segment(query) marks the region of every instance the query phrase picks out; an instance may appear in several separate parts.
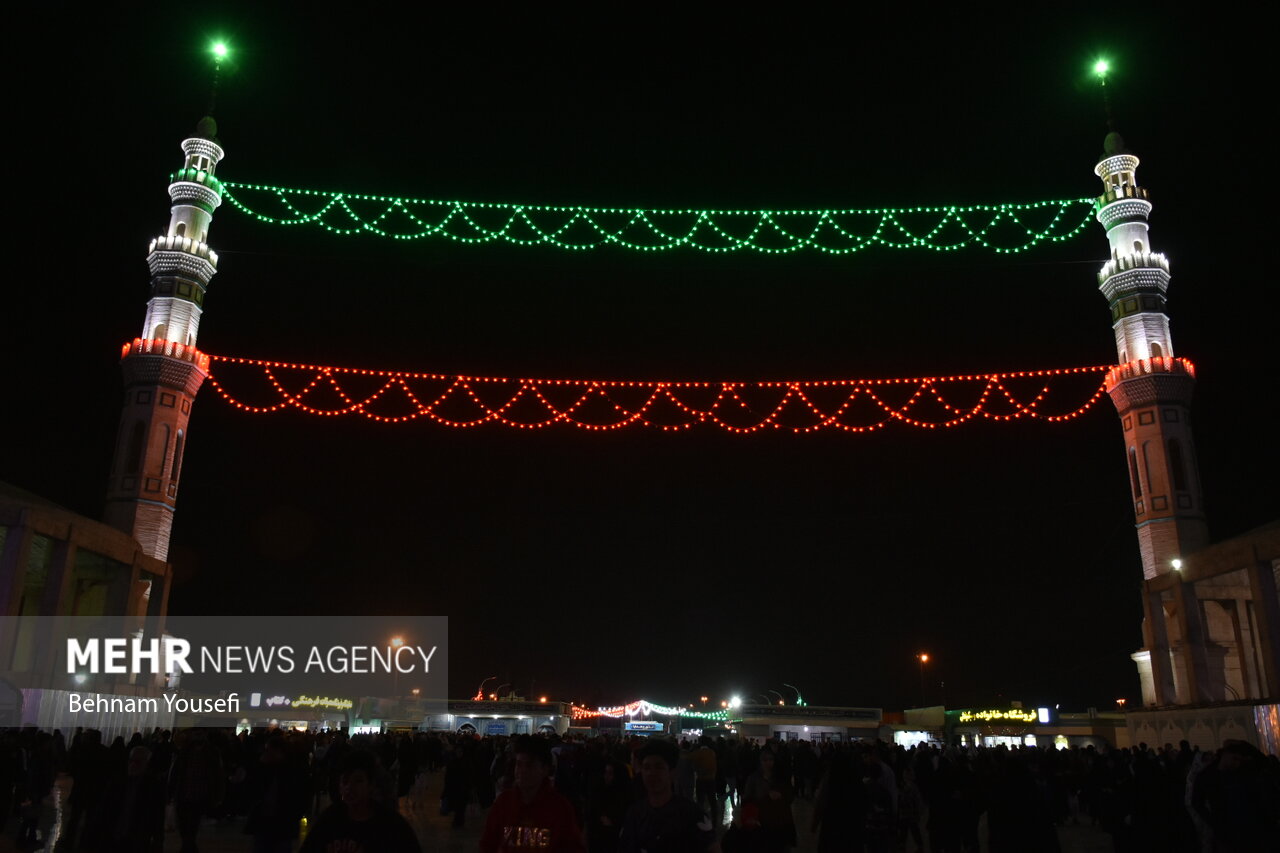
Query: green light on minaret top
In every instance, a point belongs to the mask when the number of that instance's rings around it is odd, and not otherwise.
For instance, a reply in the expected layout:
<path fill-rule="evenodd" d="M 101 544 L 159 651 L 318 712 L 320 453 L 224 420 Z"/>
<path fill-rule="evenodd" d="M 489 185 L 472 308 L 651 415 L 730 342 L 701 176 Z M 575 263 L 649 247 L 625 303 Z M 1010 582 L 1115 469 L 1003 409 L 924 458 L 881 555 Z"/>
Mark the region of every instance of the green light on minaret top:
<path fill-rule="evenodd" d="M 1094 64 L 1093 69 L 1095 74 L 1100 77 L 1105 78 L 1110 69 L 1110 66 L 1108 61 L 1104 59 L 1099 59 Z"/>
<path fill-rule="evenodd" d="M 224 42 L 219 41 L 213 44 L 211 49 L 214 56 L 218 59 L 224 59 L 228 54 L 228 48 Z"/>

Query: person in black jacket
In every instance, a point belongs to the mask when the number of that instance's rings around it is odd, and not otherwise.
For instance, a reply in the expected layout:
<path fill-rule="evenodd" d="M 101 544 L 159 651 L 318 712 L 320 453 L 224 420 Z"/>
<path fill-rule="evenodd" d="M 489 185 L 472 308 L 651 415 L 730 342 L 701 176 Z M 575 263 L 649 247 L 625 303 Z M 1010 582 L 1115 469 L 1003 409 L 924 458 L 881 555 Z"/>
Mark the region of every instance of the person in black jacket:
<path fill-rule="evenodd" d="M 600 768 L 599 773 L 589 782 L 586 816 L 587 843 L 589 853 L 617 853 L 619 842 L 619 836 L 625 816 L 632 800 L 630 776 L 620 762 L 607 761 Z"/>
<path fill-rule="evenodd" d="M 444 807 L 453 815 L 452 826 L 456 828 L 464 827 L 467 807 L 471 797 L 472 784 L 471 763 L 463 743 L 459 742 L 454 747 L 454 751 L 446 766 L 442 795 Z"/>
<path fill-rule="evenodd" d="M 376 755 L 365 749 L 353 749 L 344 756 L 339 775 L 340 800 L 323 811 L 300 848 L 299 853 L 414 853 L 421 853 L 421 847 L 411 826 L 392 806 L 378 800 L 376 780 L 382 772 Z"/>
<path fill-rule="evenodd" d="M 162 850 L 164 832 L 165 786 L 150 766 L 152 754 L 147 746 L 138 745 L 129 750 L 123 777 L 109 778 L 101 796 L 88 818 L 80 849 L 94 853 L 158 853 Z"/>
<path fill-rule="evenodd" d="M 254 803 L 245 826 L 245 833 L 254 836 L 254 853 L 290 853 L 294 841 L 299 835 L 300 820 L 309 803 L 310 788 L 305 767 L 300 756 L 289 749 L 283 735 L 275 734 L 267 742 L 258 761 L 250 770 L 247 782 L 250 801 Z"/>

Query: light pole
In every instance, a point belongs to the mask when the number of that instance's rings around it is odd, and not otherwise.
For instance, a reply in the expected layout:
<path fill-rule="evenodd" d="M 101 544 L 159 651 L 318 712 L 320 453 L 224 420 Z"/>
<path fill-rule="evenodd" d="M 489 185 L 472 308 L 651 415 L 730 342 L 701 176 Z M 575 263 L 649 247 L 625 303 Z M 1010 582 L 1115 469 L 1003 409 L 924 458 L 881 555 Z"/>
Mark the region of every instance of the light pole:
<path fill-rule="evenodd" d="M 398 665 L 393 665 L 393 691 L 394 697 L 398 703 L 399 698 L 398 689 Z M 403 637 L 397 635 L 390 639 L 390 643 L 391 647 L 398 650 L 405 644 Z"/>
<path fill-rule="evenodd" d="M 479 686 L 474 700 L 480 701 L 484 701 L 484 687 L 488 682 L 497 678 L 497 676 L 490 676 L 482 681 Z"/>
<path fill-rule="evenodd" d="M 925 683 L 924 668 L 930 657 L 927 653 L 921 652 L 916 656 L 919 663 L 921 704 L 921 707 L 924 707 L 926 703 L 925 696 Z"/>
<path fill-rule="evenodd" d="M 796 694 L 796 706 L 804 705 L 801 693 L 796 686 L 790 684 L 784 683 L 783 684 L 793 690 Z"/>
<path fill-rule="evenodd" d="M 785 705 L 785 701 L 784 698 L 780 692 L 770 689 L 767 692 L 772 694 L 777 697 L 779 705 Z"/>

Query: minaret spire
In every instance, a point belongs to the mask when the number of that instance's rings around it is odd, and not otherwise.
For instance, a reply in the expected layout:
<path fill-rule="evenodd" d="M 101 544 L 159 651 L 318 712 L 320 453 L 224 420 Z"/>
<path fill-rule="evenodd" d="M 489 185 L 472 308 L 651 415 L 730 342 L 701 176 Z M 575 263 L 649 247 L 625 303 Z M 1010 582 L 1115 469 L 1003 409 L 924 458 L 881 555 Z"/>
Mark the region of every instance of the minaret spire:
<path fill-rule="evenodd" d="M 166 561 L 192 406 L 198 389 L 207 375 L 208 359 L 195 348 L 206 292 L 219 258 L 207 243 L 209 225 L 222 197 L 222 187 L 214 172 L 225 154 L 216 136 L 217 126 L 212 116 L 205 116 L 181 143 L 183 166 L 171 176 L 168 192 L 172 203 L 169 223 L 164 233 L 151 241 L 146 258 L 151 277 L 151 291 L 140 336 L 124 346 L 121 364 L 124 377 L 124 400 L 107 497 L 105 521 L 134 537 L 146 554 Z"/>

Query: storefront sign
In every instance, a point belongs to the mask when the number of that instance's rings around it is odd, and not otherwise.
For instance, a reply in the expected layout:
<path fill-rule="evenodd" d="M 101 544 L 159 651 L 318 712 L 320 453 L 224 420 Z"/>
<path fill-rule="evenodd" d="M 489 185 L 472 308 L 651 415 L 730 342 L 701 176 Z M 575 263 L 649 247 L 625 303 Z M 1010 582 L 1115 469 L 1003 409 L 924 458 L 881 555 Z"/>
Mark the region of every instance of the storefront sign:
<path fill-rule="evenodd" d="M 647 732 L 661 732 L 665 730 L 664 723 L 657 721 L 632 721 L 624 723 L 624 727 L 626 731 Z"/>
<path fill-rule="evenodd" d="M 339 698 L 311 696 L 304 694 L 292 700 L 293 707 L 298 708 L 306 707 L 311 708 L 321 708 L 339 710 L 350 710 L 354 704 L 352 700 Z"/>
<path fill-rule="evenodd" d="M 960 713 L 959 722 L 964 723 L 1002 721 L 1010 721 L 1028 723 L 1038 722 L 1038 713 L 1034 710 L 1013 709 L 1009 710 L 998 710 L 964 711 Z"/>
<path fill-rule="evenodd" d="M 354 706 L 354 702 L 348 699 L 325 696 L 314 696 L 303 694 L 292 698 L 281 695 L 268 696 L 264 701 L 261 693 L 253 693 L 250 697 L 250 707 L 260 707 L 264 705 L 269 708 L 287 707 L 298 708 L 313 708 L 337 710 L 351 710 Z"/>

